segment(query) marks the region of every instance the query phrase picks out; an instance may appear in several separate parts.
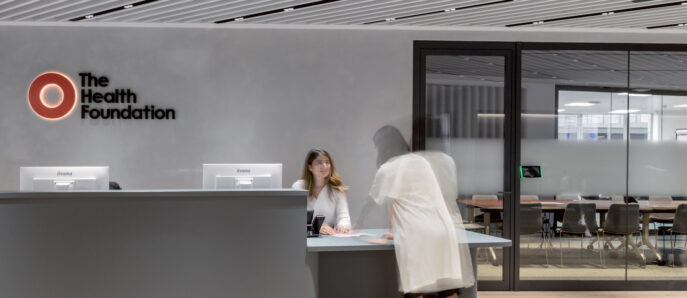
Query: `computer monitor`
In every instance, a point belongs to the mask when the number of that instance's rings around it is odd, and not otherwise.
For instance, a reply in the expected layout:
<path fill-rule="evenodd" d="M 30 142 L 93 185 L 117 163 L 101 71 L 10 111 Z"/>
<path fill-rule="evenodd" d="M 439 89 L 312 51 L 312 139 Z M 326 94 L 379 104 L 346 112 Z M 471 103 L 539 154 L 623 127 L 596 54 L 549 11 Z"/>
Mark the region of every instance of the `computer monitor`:
<path fill-rule="evenodd" d="M 62 191 L 85 190 L 109 190 L 109 166 L 85 166 L 83 167 L 20 167 L 20 191 Z"/>
<path fill-rule="evenodd" d="M 203 189 L 273 189 L 282 188 L 282 164 L 203 164 Z"/>

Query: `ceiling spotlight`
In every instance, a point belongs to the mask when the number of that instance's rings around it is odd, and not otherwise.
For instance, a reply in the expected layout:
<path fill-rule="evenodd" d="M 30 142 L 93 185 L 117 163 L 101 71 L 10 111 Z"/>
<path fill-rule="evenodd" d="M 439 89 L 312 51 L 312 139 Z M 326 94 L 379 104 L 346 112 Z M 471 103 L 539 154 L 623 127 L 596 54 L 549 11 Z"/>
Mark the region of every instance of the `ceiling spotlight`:
<path fill-rule="evenodd" d="M 134 7 L 134 5 L 133 4 L 129 4 L 122 7 L 125 9 L 126 9 Z"/>
<path fill-rule="evenodd" d="M 294 10 L 294 8 L 287 8 L 282 11 L 286 12 L 289 12 Z"/>

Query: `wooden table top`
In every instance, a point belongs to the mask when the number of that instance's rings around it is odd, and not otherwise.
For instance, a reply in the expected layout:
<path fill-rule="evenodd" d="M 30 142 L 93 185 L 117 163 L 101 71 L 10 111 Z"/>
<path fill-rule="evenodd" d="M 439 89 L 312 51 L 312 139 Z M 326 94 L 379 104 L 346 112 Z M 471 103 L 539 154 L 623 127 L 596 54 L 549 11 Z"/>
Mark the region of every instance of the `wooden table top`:
<path fill-rule="evenodd" d="M 551 211 L 564 210 L 568 203 L 595 203 L 597 211 L 607 211 L 611 204 L 624 204 L 623 202 L 606 200 L 522 200 L 521 203 L 542 203 L 542 210 L 547 210 Z M 687 204 L 687 201 L 646 201 L 642 200 L 638 202 L 641 212 L 674 212 L 680 204 Z M 503 200 L 472 200 L 466 199 L 464 200 L 458 200 L 459 203 L 489 211 L 501 211 L 503 208 Z"/>

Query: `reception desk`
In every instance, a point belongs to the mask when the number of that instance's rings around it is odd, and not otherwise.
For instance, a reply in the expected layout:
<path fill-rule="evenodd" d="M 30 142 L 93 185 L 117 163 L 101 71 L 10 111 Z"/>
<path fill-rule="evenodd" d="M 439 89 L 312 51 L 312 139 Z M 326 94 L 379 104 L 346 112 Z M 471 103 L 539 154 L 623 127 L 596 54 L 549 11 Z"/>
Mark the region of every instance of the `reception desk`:
<path fill-rule="evenodd" d="M 206 297 L 316 297 L 314 283 L 316 279 L 307 264 L 305 229 L 306 190 L 225 191 L 175 190 L 171 191 L 123 191 L 36 193 L 0 193 L 0 297 Z"/>
<path fill-rule="evenodd" d="M 319 297 L 335 298 L 354 297 L 399 297 L 396 263 L 393 244 L 374 244 L 367 242 L 365 238 L 379 238 L 390 230 L 384 229 L 361 229 L 354 232 L 373 235 L 370 237 L 339 238 L 332 236 L 324 236 L 317 238 L 309 238 L 307 246 L 309 254 L 316 255 L 318 264 L 319 290 Z M 477 248 L 506 247 L 512 245 L 510 240 L 474 232 L 466 231 L 467 240 L 470 250 L 473 268 L 473 272 L 477 277 Z M 472 298 L 477 297 L 477 285 L 470 288 L 461 290 L 460 298 Z"/>
<path fill-rule="evenodd" d="M 63 192 L 0 192 L 0 297 L 163 297 L 167 298 L 184 297 L 395 297 L 399 296 L 393 246 L 369 244 L 363 238 L 305 238 L 306 201 L 307 190 L 279 190 L 227 191 L 175 190 Z M 509 246 L 509 240 L 468 232 L 468 239 L 474 263 L 476 247 Z M 379 237 L 385 230 L 359 230 Z M 460 296 L 474 296 L 474 289 Z"/>

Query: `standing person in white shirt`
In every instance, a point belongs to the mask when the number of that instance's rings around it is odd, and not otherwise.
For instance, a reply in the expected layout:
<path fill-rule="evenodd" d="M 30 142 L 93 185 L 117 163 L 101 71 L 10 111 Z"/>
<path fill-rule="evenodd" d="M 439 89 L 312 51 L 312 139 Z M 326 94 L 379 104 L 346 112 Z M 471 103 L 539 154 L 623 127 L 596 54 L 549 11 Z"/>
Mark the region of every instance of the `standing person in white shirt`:
<path fill-rule="evenodd" d="M 309 191 L 307 206 L 307 210 L 314 210 L 314 216 L 322 215 L 326 218 L 320 230 L 321 234 L 329 235 L 339 233 L 349 233 L 351 228 L 351 222 L 347 203 L 346 192 L 343 182 L 335 169 L 334 161 L 326 150 L 316 149 L 312 149 L 307 154 L 303 168 L 301 179 L 292 184 L 292 188 L 303 189 Z"/>

